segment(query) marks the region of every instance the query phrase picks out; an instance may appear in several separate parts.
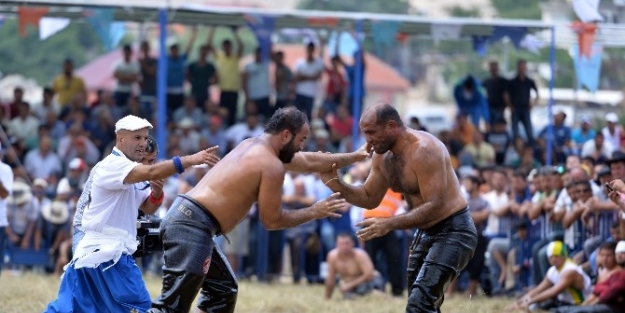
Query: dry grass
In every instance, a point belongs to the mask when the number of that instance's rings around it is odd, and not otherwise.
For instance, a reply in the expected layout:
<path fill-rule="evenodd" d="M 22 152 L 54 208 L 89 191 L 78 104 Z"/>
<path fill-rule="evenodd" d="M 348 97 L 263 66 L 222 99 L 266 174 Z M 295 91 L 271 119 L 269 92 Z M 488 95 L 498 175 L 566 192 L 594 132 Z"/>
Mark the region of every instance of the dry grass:
<path fill-rule="evenodd" d="M 391 312 L 404 312 L 406 302 L 405 298 L 393 298 L 383 295 L 371 295 L 360 299 L 347 301 L 341 300 L 336 292 L 334 299 L 330 301 L 323 301 L 323 286 L 293 285 L 289 283 L 265 284 L 241 282 L 236 312 L 249 313 L 282 313 L 353 312 L 357 313 L 370 312 L 382 313 Z M 21 276 L 15 276 L 5 271 L 0 278 L 0 312 L 7 313 L 20 313 L 41 312 L 51 300 L 56 297 L 59 284 L 59 279 L 55 277 L 32 274 L 25 274 Z M 507 299 L 490 299 L 482 296 L 472 300 L 457 296 L 445 301 L 441 312 L 458 313 L 471 312 L 488 313 L 503 312 L 505 307 L 511 302 Z M 151 294 L 154 298 L 159 291 L 161 286 L 160 278 L 146 275 L 145 280 Z"/>

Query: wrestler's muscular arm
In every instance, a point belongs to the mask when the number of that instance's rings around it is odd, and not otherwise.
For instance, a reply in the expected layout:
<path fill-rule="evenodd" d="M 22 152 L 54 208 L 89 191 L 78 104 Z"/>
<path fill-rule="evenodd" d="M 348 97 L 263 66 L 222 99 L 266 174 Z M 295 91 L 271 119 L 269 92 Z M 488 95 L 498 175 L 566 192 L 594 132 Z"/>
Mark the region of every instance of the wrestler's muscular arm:
<path fill-rule="evenodd" d="M 288 172 L 289 171 L 302 173 L 323 172 L 328 171 L 332 168 L 332 164 L 336 164 L 337 168 L 341 168 L 353 163 L 364 160 L 368 155 L 364 146 L 357 151 L 350 153 L 338 153 L 334 154 L 314 152 L 302 152 L 296 153 L 292 161 L 284 166 Z"/>
<path fill-rule="evenodd" d="M 406 213 L 390 217 L 387 222 L 389 229 L 409 229 L 413 228 L 426 229 L 430 227 L 439 220 L 439 214 L 444 213 L 441 209 L 445 201 L 446 190 L 448 182 L 446 172 L 446 157 L 441 149 L 437 145 L 419 146 L 411 161 L 406 162 L 406 166 L 410 166 L 412 170 L 417 177 L 418 185 L 423 203 L 417 207 L 413 208 Z"/>
<path fill-rule="evenodd" d="M 257 202 L 261 221 L 268 230 L 275 230 L 293 227 L 312 220 L 328 217 L 340 217 L 341 215 L 334 212 L 346 204 L 344 200 L 340 199 L 338 194 L 334 194 L 326 199 L 319 202 L 307 208 L 296 210 L 283 210 L 281 200 L 282 189 L 285 172 L 281 162 L 277 160 L 263 160 L 258 164 L 262 169 L 258 198 Z"/>
<path fill-rule="evenodd" d="M 383 155 L 374 154 L 372 160 L 371 170 L 364 184 L 360 186 L 349 186 L 342 182 L 337 176 L 336 167 L 330 172 L 321 173 L 321 179 L 332 191 L 341 193 L 341 196 L 348 202 L 356 206 L 367 209 L 374 209 L 380 204 L 389 187 L 388 182 L 381 172 L 381 168 L 383 159 Z"/>

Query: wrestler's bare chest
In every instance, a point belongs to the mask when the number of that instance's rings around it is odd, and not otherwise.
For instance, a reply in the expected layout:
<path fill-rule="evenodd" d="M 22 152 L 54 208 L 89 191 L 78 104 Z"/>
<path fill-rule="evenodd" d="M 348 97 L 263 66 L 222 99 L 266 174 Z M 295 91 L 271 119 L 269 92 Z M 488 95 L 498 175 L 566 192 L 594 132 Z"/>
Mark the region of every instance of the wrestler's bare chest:
<path fill-rule="evenodd" d="M 390 188 L 394 191 L 403 194 L 407 197 L 420 196 L 418 181 L 417 176 L 406 161 L 407 158 L 403 155 L 397 155 L 389 153 L 384 156 L 384 160 L 382 170 L 386 178 Z"/>

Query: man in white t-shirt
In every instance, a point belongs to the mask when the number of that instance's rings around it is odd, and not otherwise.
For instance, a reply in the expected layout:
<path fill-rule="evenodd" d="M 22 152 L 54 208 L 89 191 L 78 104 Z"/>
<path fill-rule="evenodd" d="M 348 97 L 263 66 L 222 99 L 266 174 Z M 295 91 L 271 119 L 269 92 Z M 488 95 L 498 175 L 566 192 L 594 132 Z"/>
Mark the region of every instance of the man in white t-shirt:
<path fill-rule="evenodd" d="M 614 151 L 620 150 L 621 146 L 621 142 L 622 128 L 619 124 L 619 116 L 615 113 L 611 112 L 606 114 L 606 126 L 602 129 L 601 133 L 603 133 L 606 142 L 610 144 L 610 145 Z"/>
<path fill-rule="evenodd" d="M 315 44 L 311 41 L 306 48 L 307 57 L 305 58 L 299 59 L 295 65 L 294 74 L 295 72 L 295 90 L 296 96 L 294 104 L 299 110 L 306 113 L 310 121 L 312 118 L 312 109 L 314 104 L 315 96 L 318 90 L 318 82 L 320 79 L 325 68 L 323 60 L 323 46 L 320 47 L 320 57 L 318 58 L 314 57 L 315 48 Z"/>
<path fill-rule="evenodd" d="M 255 52 L 255 60 L 245 65 L 241 79 L 245 96 L 247 102 L 253 102 L 257 107 L 259 113 L 264 117 L 265 121 L 269 120 L 273 113 L 269 98 L 271 90 L 269 75 L 269 62 L 262 60 L 261 50 L 259 46 Z"/>
<path fill-rule="evenodd" d="M 136 265 L 132 254 L 137 250 L 137 207 L 147 214 L 153 214 L 163 202 L 162 182 L 157 181 L 182 172 L 192 165 L 207 164 L 214 165 L 219 159 L 212 153 L 217 147 L 210 148 L 191 156 L 175 157 L 170 161 L 165 161 L 150 165 L 141 164 L 147 144 L 148 131 L 153 127 L 147 120 L 130 115 L 118 121 L 115 126 L 116 144 L 111 154 L 95 165 L 90 174 L 77 206 L 74 222 L 74 240 L 77 244 L 74 253 L 74 257 L 67 267 L 62 279 L 57 300 L 53 301 L 44 312 L 93 312 L 94 310 L 112 312 L 145 312 L 151 307 L 150 296 L 142 279 L 141 271 Z"/>
<path fill-rule="evenodd" d="M 135 61 L 131 60 L 132 56 L 132 49 L 130 45 L 125 45 L 123 48 L 123 60 L 117 64 L 116 64 L 113 75 L 117 80 L 117 85 L 115 89 L 115 100 L 118 107 L 126 107 L 133 90 L 133 85 L 137 83 L 139 79 L 141 71 L 139 64 Z"/>
<path fill-rule="evenodd" d="M 0 161 L 0 273 L 1 273 L 3 261 L 4 251 L 6 244 L 7 237 L 6 234 L 6 228 L 8 227 L 7 210 L 7 198 L 11 195 L 13 187 L 13 183 L 14 177 L 13 172 L 10 166 Z M 1 147 L 0 145 L 0 160 L 1 158 Z"/>

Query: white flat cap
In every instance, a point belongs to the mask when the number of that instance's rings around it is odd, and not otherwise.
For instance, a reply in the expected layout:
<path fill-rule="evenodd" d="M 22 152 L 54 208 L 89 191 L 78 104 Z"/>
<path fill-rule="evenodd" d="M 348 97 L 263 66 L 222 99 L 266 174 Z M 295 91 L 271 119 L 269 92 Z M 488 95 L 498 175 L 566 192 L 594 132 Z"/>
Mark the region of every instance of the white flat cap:
<path fill-rule="evenodd" d="M 132 115 L 128 115 L 118 121 L 115 125 L 115 133 L 117 133 L 121 130 L 135 131 L 141 129 L 148 128 L 152 129 L 153 127 L 150 122 L 145 119 Z"/>

